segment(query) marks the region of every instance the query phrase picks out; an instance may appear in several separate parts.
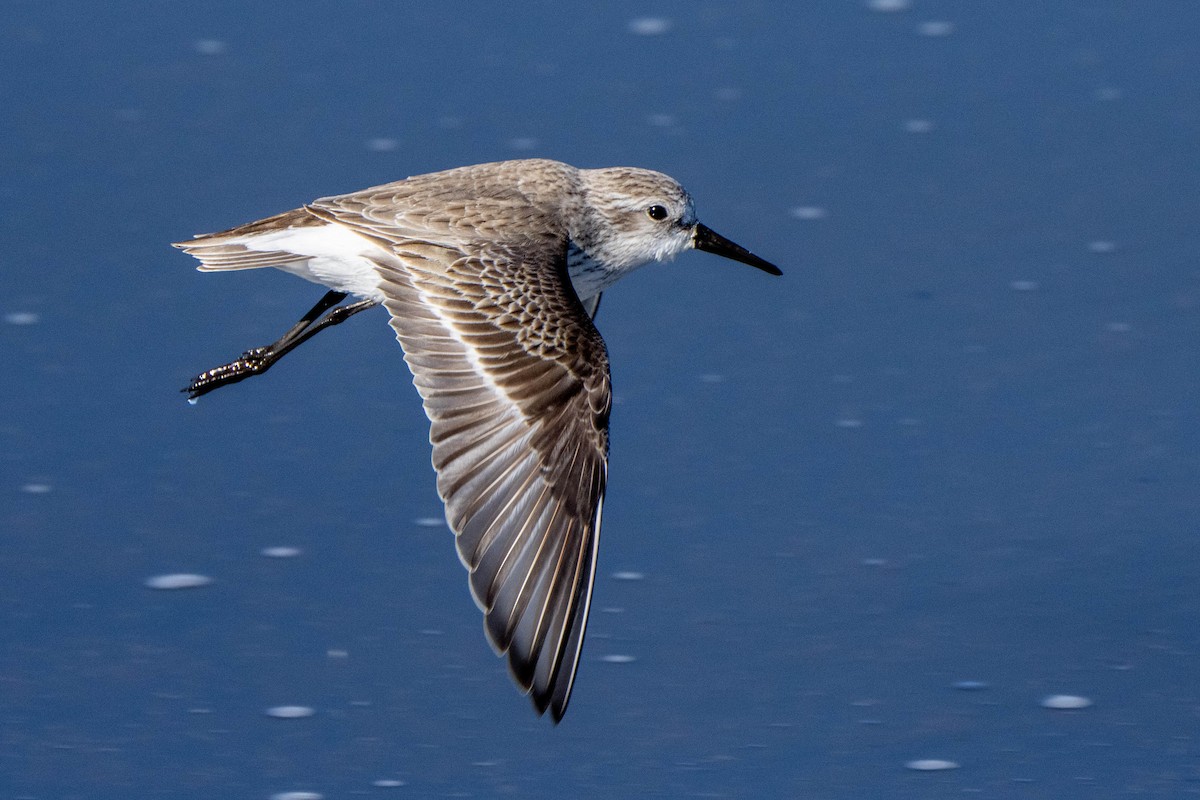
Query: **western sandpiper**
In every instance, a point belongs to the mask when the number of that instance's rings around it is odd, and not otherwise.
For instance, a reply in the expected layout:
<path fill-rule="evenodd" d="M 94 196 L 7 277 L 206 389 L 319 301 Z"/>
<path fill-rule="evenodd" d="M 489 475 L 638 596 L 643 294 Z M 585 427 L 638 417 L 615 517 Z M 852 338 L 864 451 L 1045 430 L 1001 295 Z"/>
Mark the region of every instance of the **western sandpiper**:
<path fill-rule="evenodd" d="M 186 390 L 192 398 L 260 373 L 317 332 L 377 304 L 385 307 L 429 419 L 438 489 L 490 641 L 537 708 L 560 721 L 567 707 L 579 661 L 593 587 L 606 476 L 611 395 L 607 349 L 593 322 L 602 292 L 625 274 L 651 261 L 666 261 L 693 247 L 780 275 L 778 268 L 698 222 L 691 196 L 667 174 L 636 168 L 579 169 L 551 160 L 520 160 L 477 165 L 413 177 L 362 191 L 319 199 L 299 209 L 177 244 L 210 272 L 273 266 L 330 288 L 330 292 L 275 344 L 248 351 L 232 363 L 201 373 Z"/>

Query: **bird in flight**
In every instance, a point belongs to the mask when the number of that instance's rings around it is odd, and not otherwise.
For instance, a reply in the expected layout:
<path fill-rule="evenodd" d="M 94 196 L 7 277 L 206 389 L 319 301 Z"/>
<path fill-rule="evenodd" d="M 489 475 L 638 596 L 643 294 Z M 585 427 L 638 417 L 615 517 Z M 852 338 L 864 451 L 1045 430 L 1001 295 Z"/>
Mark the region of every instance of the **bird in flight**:
<path fill-rule="evenodd" d="M 611 390 L 607 350 L 593 322 L 603 290 L 639 266 L 698 248 L 780 276 L 781 270 L 697 221 L 692 197 L 669 175 L 638 168 L 579 169 L 556 161 L 533 159 L 482 164 L 422 175 L 348 194 L 321 198 L 298 209 L 173 245 L 198 258 L 202 272 L 276 267 L 329 288 L 323 298 L 277 341 L 201 374 L 185 389 L 191 399 L 260 373 L 317 333 L 377 304 L 386 309 L 430 422 L 436 483 L 476 602 L 484 613 L 486 636 L 538 710 L 560 722 L 567 708 L 579 663 L 593 587 L 606 478 Z"/>

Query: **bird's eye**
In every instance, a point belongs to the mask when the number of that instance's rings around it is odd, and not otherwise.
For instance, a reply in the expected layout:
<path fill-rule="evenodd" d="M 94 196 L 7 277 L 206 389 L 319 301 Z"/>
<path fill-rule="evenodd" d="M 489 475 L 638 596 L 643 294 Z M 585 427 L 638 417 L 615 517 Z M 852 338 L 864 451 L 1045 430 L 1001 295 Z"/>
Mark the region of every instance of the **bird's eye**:
<path fill-rule="evenodd" d="M 647 213 L 650 218 L 657 221 L 661 221 L 667 218 L 669 214 L 667 209 L 661 205 L 655 204 L 647 208 Z"/>

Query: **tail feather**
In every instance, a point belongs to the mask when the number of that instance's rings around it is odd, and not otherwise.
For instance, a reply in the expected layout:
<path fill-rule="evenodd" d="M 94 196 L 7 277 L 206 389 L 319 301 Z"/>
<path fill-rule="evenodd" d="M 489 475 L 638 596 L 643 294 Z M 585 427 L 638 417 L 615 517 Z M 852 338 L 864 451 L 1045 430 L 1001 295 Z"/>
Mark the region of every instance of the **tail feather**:
<path fill-rule="evenodd" d="M 173 243 L 173 246 L 197 258 L 201 263 L 198 269 L 202 271 L 214 271 L 237 270 L 284 265 L 305 262 L 310 256 L 279 250 L 253 249 L 247 244 L 250 240 L 277 232 L 299 228 L 320 226 L 326 224 L 302 208 L 286 212 L 261 220 L 216 233 L 198 235 L 190 240 Z"/>

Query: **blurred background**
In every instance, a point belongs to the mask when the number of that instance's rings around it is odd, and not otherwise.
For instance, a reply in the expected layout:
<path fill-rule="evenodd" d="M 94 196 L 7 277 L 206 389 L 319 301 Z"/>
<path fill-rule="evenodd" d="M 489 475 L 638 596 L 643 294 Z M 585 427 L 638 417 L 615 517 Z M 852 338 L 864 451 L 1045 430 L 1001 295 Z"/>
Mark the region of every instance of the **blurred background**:
<path fill-rule="evenodd" d="M 252 797 L 1180 797 L 1200 794 L 1199 268 L 1200 6 L 1183 2 L 968 3 L 932 0 L 848 2 L 388 3 L 8 2 L 0 35 L 0 633 L 0 795 L 7 798 Z M 669 172 L 693 192 L 702 221 L 783 268 L 779 280 L 698 252 L 636 274 L 607 294 L 597 322 L 610 347 L 615 398 L 605 531 L 587 643 L 569 715 L 558 728 L 535 716 L 488 647 L 434 489 L 425 418 L 382 309 L 319 336 L 268 374 L 188 405 L 179 391 L 194 374 L 277 338 L 324 290 L 274 270 L 204 276 L 167 243 L 285 211 L 312 199 L 462 164 L 537 155 L 588 167 L 632 164 Z"/>

